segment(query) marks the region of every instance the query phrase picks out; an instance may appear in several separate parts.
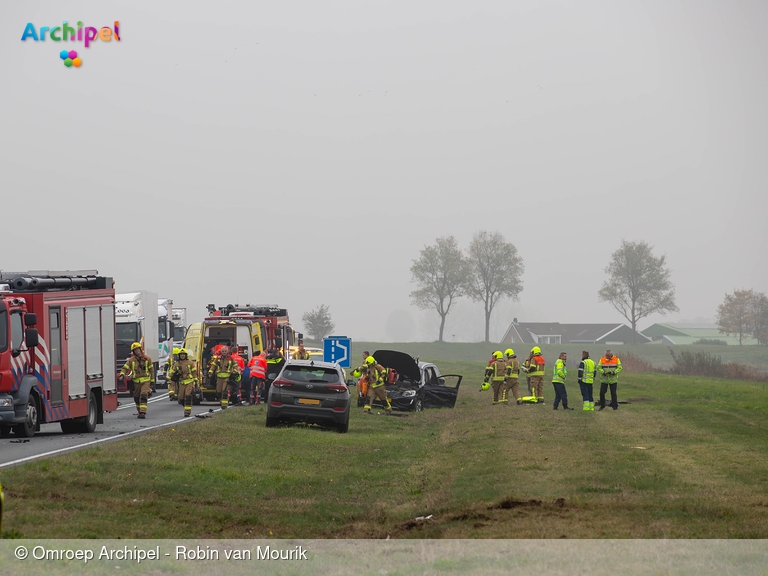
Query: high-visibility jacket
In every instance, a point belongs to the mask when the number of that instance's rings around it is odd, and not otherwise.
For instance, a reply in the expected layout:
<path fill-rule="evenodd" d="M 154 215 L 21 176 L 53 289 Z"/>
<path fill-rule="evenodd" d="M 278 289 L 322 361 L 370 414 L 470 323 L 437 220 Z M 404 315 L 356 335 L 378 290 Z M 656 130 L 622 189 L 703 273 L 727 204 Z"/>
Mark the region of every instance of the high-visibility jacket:
<path fill-rule="evenodd" d="M 305 349 L 306 350 L 298 350 L 293 354 L 292 359 L 295 360 L 310 360 L 310 356 L 309 352 Z"/>
<path fill-rule="evenodd" d="M 593 384 L 595 379 L 596 371 L 596 367 L 595 363 L 591 358 L 587 357 L 580 362 L 578 373 L 578 377 L 579 383 L 588 384 Z"/>
<path fill-rule="evenodd" d="M 209 374 L 211 375 L 215 374 L 218 378 L 228 378 L 231 374 L 235 373 L 239 374 L 237 363 L 230 357 L 223 358 L 220 356 L 215 356 L 209 369 Z"/>
<path fill-rule="evenodd" d="M 598 361 L 597 370 L 600 374 L 601 383 L 613 384 L 618 382 L 618 374 L 621 372 L 622 368 L 620 359 L 616 356 L 614 356 L 610 359 L 604 356 Z"/>
<path fill-rule="evenodd" d="M 386 380 L 387 371 L 382 365 L 378 364 L 368 365 L 367 375 L 369 382 L 370 388 L 377 388 L 385 384 Z"/>
<path fill-rule="evenodd" d="M 564 361 L 560 358 L 558 358 L 555 363 L 552 383 L 564 383 L 567 375 L 567 370 Z"/>
<path fill-rule="evenodd" d="M 248 367 L 250 371 L 250 377 L 262 378 L 262 379 L 266 377 L 267 362 L 265 357 L 260 354 L 258 354 L 251 358 L 248 364 Z"/>
<path fill-rule="evenodd" d="M 172 377 L 177 374 L 179 375 L 179 384 L 184 385 L 197 383 L 198 379 L 198 370 L 197 363 L 189 358 L 184 360 L 176 360 L 172 369 L 171 376 Z"/>
<path fill-rule="evenodd" d="M 505 380 L 507 371 L 507 366 L 505 361 L 498 359 L 493 362 L 489 367 L 492 371 L 492 381 L 501 381 Z"/>
<path fill-rule="evenodd" d="M 512 379 L 519 379 L 519 374 L 520 366 L 518 360 L 515 358 L 508 358 L 506 361 L 507 370 L 506 377 Z"/>
<path fill-rule="evenodd" d="M 230 356 L 237 364 L 240 372 L 241 374 L 245 369 L 245 362 L 243 358 L 237 353 L 231 353 Z"/>
<path fill-rule="evenodd" d="M 155 381 L 154 370 L 154 366 L 152 361 L 149 357 L 145 355 L 140 358 L 136 358 L 135 354 L 131 354 L 121 370 L 120 374 L 124 376 L 130 374 L 131 378 L 135 384 L 143 384 L 147 382 L 153 383 Z"/>
<path fill-rule="evenodd" d="M 530 361 L 528 375 L 533 377 L 536 376 L 544 376 L 545 372 L 545 358 L 541 355 L 534 355 Z"/>

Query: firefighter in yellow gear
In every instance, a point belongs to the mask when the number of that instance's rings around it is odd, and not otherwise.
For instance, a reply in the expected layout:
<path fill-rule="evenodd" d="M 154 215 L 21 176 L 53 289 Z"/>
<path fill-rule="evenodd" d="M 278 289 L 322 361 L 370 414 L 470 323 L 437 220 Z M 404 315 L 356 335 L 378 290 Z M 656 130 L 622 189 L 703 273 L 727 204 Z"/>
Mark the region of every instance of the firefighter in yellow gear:
<path fill-rule="evenodd" d="M 188 358 L 188 354 L 186 348 L 180 348 L 178 354 L 178 359 L 174 363 L 170 378 L 178 387 L 178 397 L 184 401 L 184 417 L 190 417 L 192 408 L 192 399 L 194 388 L 199 379 L 197 363 L 193 360 Z"/>
<path fill-rule="evenodd" d="M 501 351 L 495 351 L 492 356 L 492 360 L 486 368 L 484 380 L 485 385 L 490 380 L 493 390 L 493 405 L 507 402 L 506 395 L 506 378 L 507 366 L 503 359 L 503 355 Z"/>
<path fill-rule="evenodd" d="M 505 350 L 507 371 L 506 374 L 506 391 L 511 390 L 513 396 L 517 404 L 521 404 L 522 402 L 519 390 L 519 378 L 520 364 L 513 349 L 509 349 Z"/>
<path fill-rule="evenodd" d="M 382 366 L 376 362 L 373 356 L 368 356 L 365 361 L 366 369 L 366 373 L 369 383 L 367 401 L 364 407 L 364 413 L 369 414 L 375 399 L 380 399 L 385 408 L 387 414 L 391 414 L 392 410 L 390 401 L 387 397 L 386 388 L 385 384 L 386 380 L 387 370 Z"/>
<path fill-rule="evenodd" d="M 304 348 L 304 342 L 300 340 L 298 344 L 298 350 L 293 354 L 292 359 L 295 360 L 310 360 L 310 355 L 308 351 Z"/>
<path fill-rule="evenodd" d="M 172 354 L 169 358 L 164 367 L 165 376 L 168 389 L 169 400 L 173 401 L 178 399 L 178 384 L 170 379 L 174 365 L 178 361 L 180 348 L 174 347 L 172 351 Z"/>
<path fill-rule="evenodd" d="M 523 370 L 526 371 L 530 378 L 531 394 L 536 397 L 538 403 L 544 403 L 544 388 L 545 360 L 542 354 L 540 347 L 534 345 L 528 358 L 523 366 Z"/>
<path fill-rule="evenodd" d="M 209 369 L 209 377 L 216 377 L 216 392 L 222 409 L 226 409 L 229 404 L 230 387 L 235 392 L 234 385 L 239 383 L 240 375 L 236 361 L 230 357 L 230 350 L 226 345 L 220 350 L 219 355 L 214 357 Z"/>
<path fill-rule="evenodd" d="M 141 344 L 135 341 L 131 346 L 131 355 L 126 362 L 120 372 L 119 379 L 122 381 L 126 376 L 130 375 L 133 385 L 133 389 L 134 399 L 138 414 L 138 418 L 143 419 L 146 417 L 147 407 L 147 400 L 151 390 L 155 383 L 155 375 L 154 366 L 152 360 L 144 354 Z"/>

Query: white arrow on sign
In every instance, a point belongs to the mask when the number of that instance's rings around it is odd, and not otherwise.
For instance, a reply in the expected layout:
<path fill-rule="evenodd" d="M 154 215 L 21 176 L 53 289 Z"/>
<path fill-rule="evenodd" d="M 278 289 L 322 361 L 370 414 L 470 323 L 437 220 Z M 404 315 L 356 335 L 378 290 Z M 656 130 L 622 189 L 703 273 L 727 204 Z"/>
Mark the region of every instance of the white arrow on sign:
<path fill-rule="evenodd" d="M 332 350 L 332 361 L 336 362 L 340 364 L 347 359 L 348 351 L 348 347 L 342 344 L 341 345 L 341 341 L 334 340 Z M 335 358 L 337 350 L 338 348 L 344 351 L 344 355 L 338 359 Z"/>

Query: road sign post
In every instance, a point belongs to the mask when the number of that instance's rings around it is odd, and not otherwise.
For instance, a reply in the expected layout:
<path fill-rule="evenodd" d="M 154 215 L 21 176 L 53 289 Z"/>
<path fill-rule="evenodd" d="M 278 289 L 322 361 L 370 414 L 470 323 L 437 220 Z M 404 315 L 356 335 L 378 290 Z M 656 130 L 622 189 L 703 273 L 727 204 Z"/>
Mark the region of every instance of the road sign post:
<path fill-rule="evenodd" d="M 348 368 L 351 366 L 351 338 L 344 336 L 328 336 L 323 339 L 323 360 L 326 362 L 333 362 L 338 363 L 341 367 Z"/>

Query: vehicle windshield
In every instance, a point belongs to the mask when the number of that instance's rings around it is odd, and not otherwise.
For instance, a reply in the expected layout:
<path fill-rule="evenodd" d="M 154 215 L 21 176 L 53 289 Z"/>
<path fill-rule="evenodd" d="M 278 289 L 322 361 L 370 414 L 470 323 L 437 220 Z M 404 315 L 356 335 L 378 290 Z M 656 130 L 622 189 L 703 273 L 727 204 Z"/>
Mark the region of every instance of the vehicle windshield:
<path fill-rule="evenodd" d="M 121 341 L 127 341 L 134 342 L 140 340 L 138 332 L 138 323 L 134 322 L 130 323 L 116 323 L 116 340 Z"/>
<path fill-rule="evenodd" d="M 333 368 L 328 368 L 306 365 L 308 366 L 289 365 L 282 374 L 282 378 L 292 381 L 297 382 L 324 383 L 340 383 L 339 375 L 337 370 Z"/>
<path fill-rule="evenodd" d="M 158 320 L 158 342 L 164 342 L 168 339 L 167 334 L 167 317 L 159 317 Z"/>
<path fill-rule="evenodd" d="M 3 303 L 0 303 L 0 351 L 7 349 L 8 337 L 8 319 L 7 312 Z"/>
<path fill-rule="evenodd" d="M 186 328 L 182 326 L 174 326 L 174 340 L 177 341 L 183 341 L 185 337 L 186 333 Z"/>

